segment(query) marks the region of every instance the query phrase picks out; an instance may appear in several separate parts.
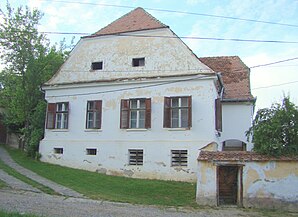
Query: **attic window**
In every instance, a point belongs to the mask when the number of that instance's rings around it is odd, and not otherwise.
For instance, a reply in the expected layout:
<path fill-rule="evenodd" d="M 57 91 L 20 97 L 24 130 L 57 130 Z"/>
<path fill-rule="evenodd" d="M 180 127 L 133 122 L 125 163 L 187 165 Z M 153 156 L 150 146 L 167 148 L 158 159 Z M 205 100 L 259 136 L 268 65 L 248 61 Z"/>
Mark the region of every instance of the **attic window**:
<path fill-rule="evenodd" d="M 132 61 L 132 66 L 135 67 L 144 66 L 145 64 L 145 58 L 133 58 Z"/>
<path fill-rule="evenodd" d="M 101 61 L 99 62 L 92 62 L 91 67 L 92 70 L 102 70 L 103 68 L 103 62 Z"/>

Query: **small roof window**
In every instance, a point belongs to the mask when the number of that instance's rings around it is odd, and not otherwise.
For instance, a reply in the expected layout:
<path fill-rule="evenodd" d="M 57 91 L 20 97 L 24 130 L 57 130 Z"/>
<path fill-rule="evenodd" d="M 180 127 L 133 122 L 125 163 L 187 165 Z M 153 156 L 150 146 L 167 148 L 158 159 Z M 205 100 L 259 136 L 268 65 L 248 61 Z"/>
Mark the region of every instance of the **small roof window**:
<path fill-rule="evenodd" d="M 101 61 L 97 62 L 92 62 L 91 67 L 92 70 L 102 70 L 103 68 L 103 62 Z"/>
<path fill-rule="evenodd" d="M 134 67 L 145 66 L 145 58 L 144 57 L 142 58 L 133 58 L 132 61 L 132 66 Z"/>

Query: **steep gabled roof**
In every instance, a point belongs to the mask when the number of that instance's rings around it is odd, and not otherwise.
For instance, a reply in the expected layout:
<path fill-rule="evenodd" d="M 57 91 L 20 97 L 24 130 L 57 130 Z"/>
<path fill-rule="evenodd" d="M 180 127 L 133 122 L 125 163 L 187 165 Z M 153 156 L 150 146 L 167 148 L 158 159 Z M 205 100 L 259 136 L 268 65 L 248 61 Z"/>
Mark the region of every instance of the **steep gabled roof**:
<path fill-rule="evenodd" d="M 135 31 L 148 30 L 162 28 L 167 28 L 169 27 L 165 25 L 148 13 L 142 8 L 139 7 L 135 9 L 116 20 L 107 26 L 103 28 L 97 32 L 91 35 L 91 37 L 104 35 L 108 35 Z"/>
<path fill-rule="evenodd" d="M 224 93 L 223 98 L 227 100 L 245 100 L 249 101 L 254 100 L 254 98 L 251 93 L 250 84 L 250 70 L 241 60 L 238 56 L 221 56 L 219 57 L 209 57 L 199 58 L 200 61 L 216 72 L 220 72 L 222 76 L 223 80 L 224 88 Z"/>

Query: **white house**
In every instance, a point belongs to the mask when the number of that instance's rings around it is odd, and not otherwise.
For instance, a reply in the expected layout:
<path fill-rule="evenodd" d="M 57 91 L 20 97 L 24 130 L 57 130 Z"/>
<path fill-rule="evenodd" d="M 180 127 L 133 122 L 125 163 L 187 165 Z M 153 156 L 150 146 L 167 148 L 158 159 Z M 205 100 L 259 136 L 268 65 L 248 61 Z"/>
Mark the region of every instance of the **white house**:
<path fill-rule="evenodd" d="M 137 8 L 95 33 L 80 40 L 71 53 L 69 58 L 54 76 L 43 86 L 48 104 L 45 137 L 40 143 L 41 161 L 94 171 L 106 174 L 142 178 L 187 181 L 196 181 L 197 159 L 200 149 L 210 144 L 218 144 L 217 149 L 229 147 L 243 148 L 242 144 L 245 140 L 245 131 L 250 127 L 254 99 L 250 93 L 249 70 L 237 57 L 198 58 L 169 27 L 163 24 L 141 8 Z M 233 68 L 227 68 L 229 61 L 233 62 Z M 219 69 L 213 65 L 220 61 Z M 234 68 L 239 63 L 241 68 Z M 248 143 L 247 149 L 252 148 Z"/>

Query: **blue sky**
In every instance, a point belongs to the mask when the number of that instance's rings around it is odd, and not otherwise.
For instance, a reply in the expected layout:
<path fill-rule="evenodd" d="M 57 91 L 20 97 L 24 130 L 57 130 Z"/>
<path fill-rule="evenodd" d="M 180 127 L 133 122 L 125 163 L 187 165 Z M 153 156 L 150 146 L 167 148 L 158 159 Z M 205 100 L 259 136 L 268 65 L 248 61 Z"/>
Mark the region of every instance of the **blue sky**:
<path fill-rule="evenodd" d="M 207 37 L 218 38 L 230 38 L 285 41 L 298 41 L 298 0 L 268 0 L 264 1 L 256 0 L 167 0 L 88 0 L 61 0 L 60 2 L 48 0 L 10 0 L 12 7 L 27 5 L 31 8 L 36 7 L 44 13 L 39 30 L 50 32 L 76 32 L 93 33 L 105 26 L 116 19 L 132 10 L 132 8 L 115 7 L 99 5 L 105 4 L 171 10 L 226 16 L 296 25 L 294 27 L 236 20 L 167 12 L 162 12 L 151 10 L 146 10 L 163 23 L 169 26 L 179 36 Z M 239 42 L 208 40 L 183 39 L 198 57 L 235 55 L 240 57 L 247 66 L 253 66 L 298 57 L 298 43 L 291 44 Z M 298 106 L 298 59 L 265 67 L 251 68 L 251 84 L 253 95 L 257 97 L 257 108 L 269 107 L 272 103 L 280 101 L 284 94 L 289 95 L 294 103 Z M 52 34 L 47 36 L 52 42 L 60 41 L 65 37 L 70 43 L 70 36 Z M 67 1 L 86 3 L 96 3 L 97 5 L 65 3 Z M 278 86 L 271 86 L 296 81 L 296 83 Z M 80 36 L 76 36 L 75 43 L 79 40 Z M 1 8 L 5 5 L 1 4 Z"/>

